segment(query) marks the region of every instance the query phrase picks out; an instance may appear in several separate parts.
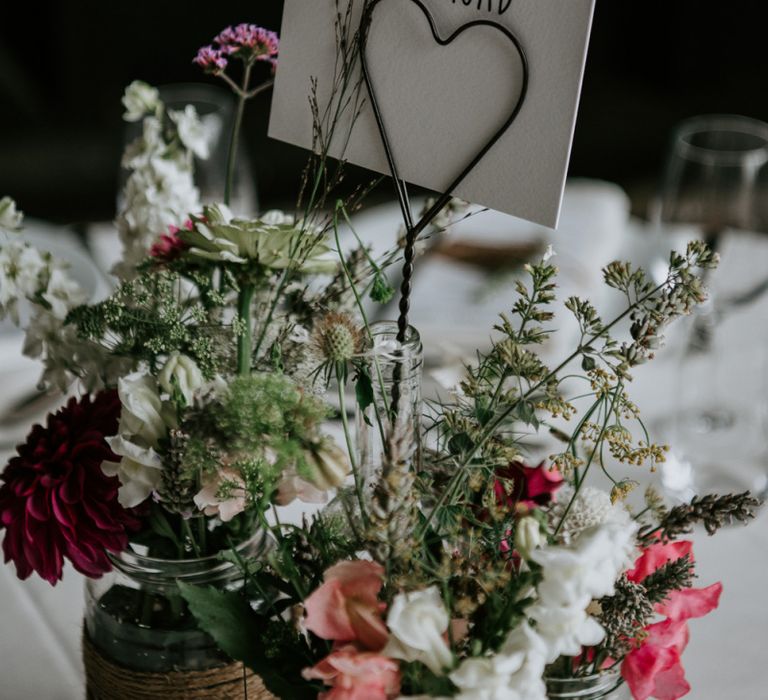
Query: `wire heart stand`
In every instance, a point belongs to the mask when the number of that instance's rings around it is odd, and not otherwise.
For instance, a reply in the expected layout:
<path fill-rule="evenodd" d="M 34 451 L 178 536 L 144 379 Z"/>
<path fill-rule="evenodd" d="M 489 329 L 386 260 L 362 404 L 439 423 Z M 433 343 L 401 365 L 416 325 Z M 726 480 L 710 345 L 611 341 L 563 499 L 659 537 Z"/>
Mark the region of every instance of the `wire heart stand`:
<path fill-rule="evenodd" d="M 502 125 L 480 149 L 447 188 L 418 221 L 414 220 L 407 184 L 400 174 L 390 137 L 369 67 L 367 53 L 368 41 L 376 10 L 386 0 L 367 0 L 362 15 L 359 34 L 359 49 L 362 73 L 395 188 L 406 230 L 404 253 L 404 263 L 400 296 L 397 340 L 401 344 L 405 342 L 408 326 L 416 244 L 420 235 L 451 201 L 454 192 L 512 126 L 521 111 L 527 95 L 529 79 L 529 65 L 525 51 L 520 41 L 510 29 L 492 20 L 480 19 L 463 24 L 446 38 L 439 32 L 433 15 L 421 0 L 409 0 L 423 12 L 434 40 L 439 46 L 447 46 L 466 32 L 477 27 L 489 27 L 498 31 L 512 43 L 519 54 L 522 65 L 522 81 L 520 94 L 514 108 Z M 397 414 L 400 397 L 399 364 L 397 365 L 392 390 L 392 411 Z"/>

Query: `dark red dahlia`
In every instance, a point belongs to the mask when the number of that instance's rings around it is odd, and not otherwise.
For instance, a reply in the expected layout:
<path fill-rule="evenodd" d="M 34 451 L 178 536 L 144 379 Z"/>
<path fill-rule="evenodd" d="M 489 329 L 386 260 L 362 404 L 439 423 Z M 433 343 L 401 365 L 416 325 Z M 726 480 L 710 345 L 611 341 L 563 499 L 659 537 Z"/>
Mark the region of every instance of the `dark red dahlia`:
<path fill-rule="evenodd" d="M 0 491 L 0 529 L 6 529 L 3 547 L 6 562 L 14 561 L 19 578 L 25 579 L 34 571 L 53 585 L 61 578 L 64 557 L 69 558 L 76 570 L 95 579 L 112 568 L 106 552 L 120 552 L 127 546 L 127 530 L 138 526 L 137 519 L 117 502 L 119 479 L 104 474 L 100 466 L 104 460 L 118 461 L 103 438 L 117 433 L 121 405 L 116 391 L 104 391 L 94 398 L 72 399 L 56 413 L 49 415 L 46 428 L 37 424 L 2 473 Z"/>
<path fill-rule="evenodd" d="M 537 467 L 530 467 L 521 462 L 512 462 L 507 467 L 497 469 L 494 490 L 498 505 L 513 508 L 518 504 L 522 504 L 530 508 L 547 505 L 554 500 L 555 494 L 563 482 L 563 477 L 556 468 L 548 468 L 545 462 L 540 463 Z"/>

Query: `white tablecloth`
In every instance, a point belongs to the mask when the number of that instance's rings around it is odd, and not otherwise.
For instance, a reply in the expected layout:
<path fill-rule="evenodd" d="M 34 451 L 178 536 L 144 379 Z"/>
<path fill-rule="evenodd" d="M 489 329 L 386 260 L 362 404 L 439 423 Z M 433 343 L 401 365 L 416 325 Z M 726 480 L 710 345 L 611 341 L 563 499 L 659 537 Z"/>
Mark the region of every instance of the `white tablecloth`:
<path fill-rule="evenodd" d="M 684 661 L 694 700 L 756 700 L 768 697 L 765 675 L 768 664 L 768 649 L 764 635 L 768 628 L 768 604 L 765 593 L 768 576 L 768 508 L 747 528 L 728 528 L 712 539 L 700 531 L 694 536 L 700 586 L 721 580 L 725 588 L 719 609 L 707 618 L 691 622 L 691 640 Z M 76 700 L 84 696 L 79 650 L 83 604 L 83 581 L 74 571 L 66 570 L 64 581 L 54 588 L 36 578 L 20 583 L 11 567 L 0 568 L 0 700 Z M 649 420 L 664 415 L 674 399 L 674 378 L 677 365 L 669 356 L 638 371 L 635 393 Z M 747 272 L 768 273 L 768 245 L 757 242 L 737 245 L 737 253 L 727 254 L 727 261 L 740 277 Z M 765 342 L 764 330 L 768 330 L 768 304 L 765 300 L 745 311 L 731 331 L 745 343 Z M 578 224 L 583 227 L 590 209 L 588 201 L 573 209 L 580 211 L 583 219 L 565 217 L 563 228 L 578 237 Z M 600 209 L 600 197 L 609 196 L 615 212 L 615 193 L 597 188 L 593 205 Z M 584 255 L 599 254 L 607 244 L 604 236 L 598 248 L 586 246 Z M 615 215 L 604 217 L 603 236 L 615 225 Z"/>

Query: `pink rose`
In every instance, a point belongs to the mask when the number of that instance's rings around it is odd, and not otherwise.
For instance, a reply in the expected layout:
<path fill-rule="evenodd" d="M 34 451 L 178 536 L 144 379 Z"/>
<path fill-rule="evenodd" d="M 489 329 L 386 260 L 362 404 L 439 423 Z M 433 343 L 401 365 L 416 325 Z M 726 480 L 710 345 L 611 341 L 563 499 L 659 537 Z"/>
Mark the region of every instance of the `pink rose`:
<path fill-rule="evenodd" d="M 388 631 L 382 617 L 384 606 L 377 598 L 383 582 L 384 569 L 380 564 L 368 561 L 343 561 L 326 570 L 323 584 L 305 600 L 306 615 L 305 627 L 321 638 L 338 642 L 357 642 L 365 648 L 374 651 L 381 650 L 387 642 Z"/>
<path fill-rule="evenodd" d="M 319 679 L 332 689 L 320 694 L 318 700 L 386 700 L 398 696 L 400 688 L 400 674 L 398 662 L 375 653 L 360 651 L 351 644 L 338 649 L 314 666 L 303 671 L 302 676 L 308 680 Z"/>

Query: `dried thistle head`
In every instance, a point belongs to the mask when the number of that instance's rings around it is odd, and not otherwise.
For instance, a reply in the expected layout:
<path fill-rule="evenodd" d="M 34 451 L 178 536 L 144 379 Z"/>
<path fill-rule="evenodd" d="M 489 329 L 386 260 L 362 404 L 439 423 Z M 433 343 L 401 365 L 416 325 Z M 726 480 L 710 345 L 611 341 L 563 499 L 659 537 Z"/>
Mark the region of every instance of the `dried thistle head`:
<path fill-rule="evenodd" d="M 316 325 L 313 331 L 311 341 L 314 349 L 324 363 L 344 363 L 354 358 L 362 350 L 363 342 L 363 335 L 361 329 L 349 314 L 332 312 L 325 315 Z"/>

